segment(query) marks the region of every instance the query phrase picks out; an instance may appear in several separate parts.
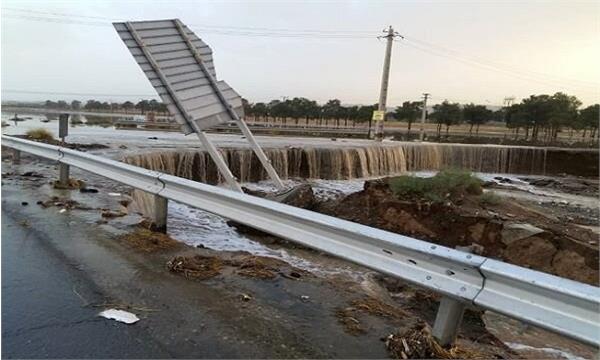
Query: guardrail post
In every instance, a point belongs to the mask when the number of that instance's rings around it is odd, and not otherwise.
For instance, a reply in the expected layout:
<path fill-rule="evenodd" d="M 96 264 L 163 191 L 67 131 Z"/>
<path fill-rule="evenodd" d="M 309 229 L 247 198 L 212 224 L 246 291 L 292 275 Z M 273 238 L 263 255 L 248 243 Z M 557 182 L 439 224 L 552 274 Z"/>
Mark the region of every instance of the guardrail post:
<path fill-rule="evenodd" d="M 154 207 L 151 215 L 152 217 L 152 230 L 159 232 L 166 233 L 167 227 L 168 203 L 168 199 L 158 195 L 154 195 L 153 207 Z"/>
<path fill-rule="evenodd" d="M 59 184 L 63 186 L 68 186 L 69 184 L 69 165 L 63 163 L 59 163 Z"/>
<path fill-rule="evenodd" d="M 12 161 L 14 165 L 16 165 L 20 164 L 21 156 L 21 151 L 16 149 L 13 149 L 13 154 Z"/>
<path fill-rule="evenodd" d="M 465 304 L 455 299 L 444 296 L 440 302 L 433 329 L 433 335 L 442 346 L 448 345 L 453 343 L 456 337 L 461 324 L 465 308 Z"/>

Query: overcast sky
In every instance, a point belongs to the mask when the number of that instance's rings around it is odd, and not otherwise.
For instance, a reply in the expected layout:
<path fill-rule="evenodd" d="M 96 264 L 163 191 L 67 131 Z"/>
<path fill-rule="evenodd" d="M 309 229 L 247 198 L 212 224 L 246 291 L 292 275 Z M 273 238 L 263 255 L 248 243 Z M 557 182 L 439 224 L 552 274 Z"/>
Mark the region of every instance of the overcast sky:
<path fill-rule="evenodd" d="M 88 99 L 95 98 L 105 101 L 137 100 L 155 96 L 154 91 L 110 24 L 111 20 L 145 20 L 178 17 L 209 44 L 214 52 L 218 78 L 225 80 L 252 103 L 276 98 L 302 96 L 323 102 L 331 98 L 339 98 L 343 103 L 368 104 L 377 102 L 385 42 L 376 38 L 386 26 L 390 25 L 407 38 L 394 43 L 388 101 L 389 106 L 419 99 L 423 92 L 431 92 L 433 104 L 446 99 L 463 103 L 472 102 L 490 105 L 502 104 L 504 97 L 515 96 L 518 100 L 531 94 L 566 92 L 580 98 L 586 105 L 600 101 L 600 1 L 578 2 L 489 1 L 463 2 L 351 1 L 254 2 L 212 1 L 46 1 L 2 0 L 1 71 L 2 100 Z"/>

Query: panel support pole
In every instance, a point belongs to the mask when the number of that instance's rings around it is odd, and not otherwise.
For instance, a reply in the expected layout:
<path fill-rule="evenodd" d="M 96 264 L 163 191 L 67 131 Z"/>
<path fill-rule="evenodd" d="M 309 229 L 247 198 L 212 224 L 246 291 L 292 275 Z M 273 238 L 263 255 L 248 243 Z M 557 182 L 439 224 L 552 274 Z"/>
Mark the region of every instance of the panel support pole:
<path fill-rule="evenodd" d="M 433 335 L 440 344 L 440 345 L 444 346 L 452 344 L 456 338 L 463 316 L 465 308 L 465 304 L 455 299 L 445 296 L 441 299 L 433 328 Z"/>
<path fill-rule="evenodd" d="M 241 187 L 225 162 L 222 156 L 212 142 L 208 138 L 205 133 L 196 127 L 195 123 L 191 122 L 192 125 L 199 139 L 211 158 L 215 163 L 220 173 L 230 188 L 235 191 L 243 192 Z"/>
<path fill-rule="evenodd" d="M 236 115 L 235 120 L 243 134 L 249 142 L 251 146 L 258 158 L 261 163 L 276 186 L 280 190 L 284 190 L 285 186 L 279 177 L 270 160 L 269 160 L 260 146 L 256 141 L 252 133 L 245 122 Z"/>

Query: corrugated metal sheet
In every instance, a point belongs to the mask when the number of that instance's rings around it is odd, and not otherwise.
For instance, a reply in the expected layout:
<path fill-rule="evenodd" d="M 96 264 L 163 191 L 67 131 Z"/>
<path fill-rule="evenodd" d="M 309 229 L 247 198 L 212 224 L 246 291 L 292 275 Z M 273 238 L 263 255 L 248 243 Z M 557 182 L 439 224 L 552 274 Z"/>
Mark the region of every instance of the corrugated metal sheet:
<path fill-rule="evenodd" d="M 144 21 L 113 24 L 117 32 L 152 85 L 177 122 L 182 125 L 183 130 L 186 134 L 194 132 L 191 120 L 202 130 L 218 124 L 234 120 L 225 106 L 229 104 L 239 116 L 243 117 L 242 97 L 223 81 L 216 81 L 216 72 L 210 47 L 199 38 L 186 26 L 180 23 L 185 36 L 180 31 L 177 19 L 169 20 Z M 223 98 L 218 95 L 213 82 L 222 94 Z M 199 55 L 202 65 L 195 56 L 195 51 Z M 188 47 L 188 38 L 194 49 Z"/>

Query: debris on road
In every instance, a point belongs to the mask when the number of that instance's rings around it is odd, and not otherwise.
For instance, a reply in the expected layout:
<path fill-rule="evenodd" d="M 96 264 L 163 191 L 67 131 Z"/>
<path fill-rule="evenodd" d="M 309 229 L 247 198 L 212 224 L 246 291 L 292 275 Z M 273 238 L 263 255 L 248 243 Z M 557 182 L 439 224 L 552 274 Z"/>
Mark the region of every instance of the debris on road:
<path fill-rule="evenodd" d="M 478 359 L 489 358 L 489 355 L 480 353 L 474 350 L 464 348 L 456 345 L 447 349 L 441 346 L 433 336 L 431 327 L 425 323 L 419 323 L 413 327 L 399 334 L 390 334 L 385 341 L 386 347 L 393 357 L 399 359 L 427 359 L 431 358 L 440 359 Z"/>
<path fill-rule="evenodd" d="M 52 183 L 55 189 L 66 190 L 80 189 L 85 188 L 85 183 L 84 181 L 71 178 L 70 177 L 66 185 L 57 180 Z"/>
<path fill-rule="evenodd" d="M 166 250 L 173 249 L 181 244 L 177 241 L 173 239 L 168 235 L 159 232 L 155 232 L 144 228 L 138 227 L 135 231 L 119 236 L 118 240 L 126 243 L 135 249 L 148 253 L 156 252 L 162 250 Z"/>
<path fill-rule="evenodd" d="M 82 193 L 98 193 L 99 191 L 99 190 L 94 188 L 90 188 L 84 187 L 85 188 L 81 188 L 80 191 Z"/>
<path fill-rule="evenodd" d="M 117 211 L 113 211 L 109 209 L 103 209 L 101 215 L 104 218 L 111 218 L 122 217 L 126 215 L 127 215 L 127 213 L 123 211 L 119 210 Z"/>
<path fill-rule="evenodd" d="M 211 278 L 220 274 L 223 264 L 223 263 L 219 258 L 210 256 L 197 255 L 192 257 L 188 257 L 178 256 L 167 262 L 166 266 L 171 272 L 180 273 L 184 275 L 187 278 L 202 280 Z"/>
<path fill-rule="evenodd" d="M 398 307 L 390 305 L 376 298 L 370 296 L 359 299 L 353 300 L 350 306 L 343 309 L 339 309 L 334 313 L 339 322 L 343 325 L 346 332 L 352 335 L 359 335 L 368 332 L 358 319 L 364 314 L 397 321 L 409 316 L 405 311 Z"/>
<path fill-rule="evenodd" d="M 202 280 L 210 278 L 220 274 L 224 267 L 236 268 L 236 274 L 245 277 L 266 280 L 274 280 L 279 275 L 286 278 L 290 277 L 289 272 L 302 273 L 305 277 L 311 273 L 293 267 L 284 261 L 269 257 L 264 257 L 247 254 L 240 254 L 228 259 L 224 259 L 214 256 L 194 255 L 196 256 L 177 256 L 167 263 L 167 267 L 170 271 L 183 274 L 187 278 Z M 299 279 L 294 277 L 295 280 Z"/>
<path fill-rule="evenodd" d="M 99 316 L 109 319 L 114 320 L 128 324 L 133 324 L 140 320 L 135 314 L 121 310 L 115 309 L 109 309 L 103 311 L 99 313 Z"/>

